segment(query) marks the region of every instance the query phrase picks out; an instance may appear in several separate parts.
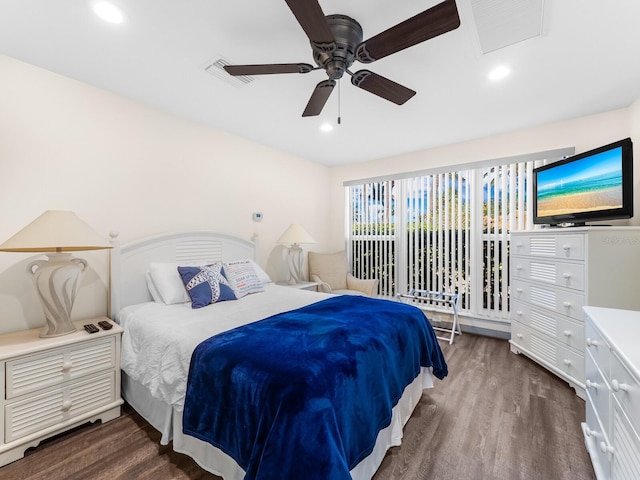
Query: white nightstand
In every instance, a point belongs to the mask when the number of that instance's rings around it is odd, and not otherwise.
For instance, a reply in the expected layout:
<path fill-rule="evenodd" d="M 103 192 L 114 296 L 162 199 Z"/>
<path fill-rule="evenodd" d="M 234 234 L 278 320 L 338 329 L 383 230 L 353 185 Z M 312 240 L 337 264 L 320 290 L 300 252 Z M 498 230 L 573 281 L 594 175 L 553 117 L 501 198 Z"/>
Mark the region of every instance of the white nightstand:
<path fill-rule="evenodd" d="M 316 282 L 303 282 L 295 284 L 290 284 L 287 282 L 277 282 L 276 284 L 280 286 L 290 287 L 293 288 L 310 291 L 317 292 L 318 283 Z"/>
<path fill-rule="evenodd" d="M 4 393 L 0 399 L 0 466 L 22 458 L 26 449 L 38 445 L 42 440 L 82 424 L 99 420 L 106 422 L 120 416 L 120 409 L 123 402 L 120 393 L 120 351 L 121 327 L 104 316 L 75 322 L 78 331 L 67 335 L 45 338 L 39 338 L 40 328 L 0 335 L 0 380 L 4 387 Z M 84 324 L 92 323 L 96 325 L 103 320 L 110 321 L 112 328 L 89 335 L 83 328 Z"/>

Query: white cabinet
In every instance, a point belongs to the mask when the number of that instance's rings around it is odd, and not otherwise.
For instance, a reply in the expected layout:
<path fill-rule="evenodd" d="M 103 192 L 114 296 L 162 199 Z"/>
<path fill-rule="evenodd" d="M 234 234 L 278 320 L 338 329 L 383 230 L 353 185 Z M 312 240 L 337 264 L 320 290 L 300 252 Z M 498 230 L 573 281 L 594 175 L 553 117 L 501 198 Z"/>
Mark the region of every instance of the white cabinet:
<path fill-rule="evenodd" d="M 85 323 L 97 323 L 107 317 L 76 322 L 79 331 L 68 335 L 46 338 L 39 338 L 40 329 L 27 330 L 0 336 L 0 379 L 4 387 L 4 393 L 0 401 L 0 466 L 23 457 L 26 449 L 39 444 L 42 440 L 84 423 L 99 420 L 106 422 L 119 416 L 122 402 L 120 391 L 120 337 L 123 330 L 116 324 L 109 330 L 101 330 L 94 334 L 89 334 L 82 328 Z"/>
<path fill-rule="evenodd" d="M 579 227 L 566 229 L 552 228 L 511 233 L 510 252 L 510 292 L 511 350 L 515 353 L 523 353 L 568 382 L 580 397 L 585 398 L 584 341 L 584 314 L 582 308 L 586 305 L 634 309 L 640 309 L 640 292 L 636 286 L 637 273 L 640 269 L 640 227 Z"/>
<path fill-rule="evenodd" d="M 585 307 L 586 319 L 585 331 L 586 391 L 586 422 L 582 424 L 585 440 L 598 480 L 640 479 L 640 350 L 638 346 L 640 339 L 640 312 L 635 311 L 590 307 Z"/>

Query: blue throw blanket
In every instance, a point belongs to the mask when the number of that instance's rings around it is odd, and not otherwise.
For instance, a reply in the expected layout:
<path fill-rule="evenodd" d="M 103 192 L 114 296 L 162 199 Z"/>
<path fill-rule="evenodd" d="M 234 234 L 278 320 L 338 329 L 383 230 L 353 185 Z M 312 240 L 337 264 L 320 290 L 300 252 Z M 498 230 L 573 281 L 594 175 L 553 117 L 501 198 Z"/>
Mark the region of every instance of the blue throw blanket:
<path fill-rule="evenodd" d="M 372 451 L 379 431 L 390 424 L 392 408 L 400 398 L 405 387 L 415 379 L 422 367 L 432 367 L 434 375 L 442 380 L 447 374 L 447 367 L 434 332 L 422 311 L 412 306 L 392 301 L 352 296 L 336 296 L 302 308 L 274 316 L 215 336 L 201 343 L 192 355 L 183 418 L 183 432 L 215 445 L 236 460 L 246 473 L 245 479 L 266 480 L 332 480 L 351 479 L 349 471 Z"/>

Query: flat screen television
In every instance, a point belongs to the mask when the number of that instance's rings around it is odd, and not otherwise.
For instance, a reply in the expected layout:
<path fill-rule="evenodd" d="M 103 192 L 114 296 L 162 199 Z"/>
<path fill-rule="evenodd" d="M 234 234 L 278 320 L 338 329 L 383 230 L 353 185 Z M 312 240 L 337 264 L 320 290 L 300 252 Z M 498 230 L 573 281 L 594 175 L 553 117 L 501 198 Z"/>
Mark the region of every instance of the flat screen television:
<path fill-rule="evenodd" d="M 633 149 L 631 139 L 627 138 L 538 168 L 533 169 L 533 224 L 548 224 L 552 226 L 573 225 L 583 225 L 587 222 L 615 219 L 631 218 L 633 214 Z"/>

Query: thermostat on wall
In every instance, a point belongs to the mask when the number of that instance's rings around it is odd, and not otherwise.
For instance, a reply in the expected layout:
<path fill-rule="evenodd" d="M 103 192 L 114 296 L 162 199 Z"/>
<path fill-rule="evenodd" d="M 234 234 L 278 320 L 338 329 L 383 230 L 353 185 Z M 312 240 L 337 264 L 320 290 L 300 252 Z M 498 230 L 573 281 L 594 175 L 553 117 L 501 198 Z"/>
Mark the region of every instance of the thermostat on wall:
<path fill-rule="evenodd" d="M 256 222 L 261 222 L 263 218 L 263 216 L 262 212 L 255 212 L 251 215 L 253 216 L 253 221 Z"/>

